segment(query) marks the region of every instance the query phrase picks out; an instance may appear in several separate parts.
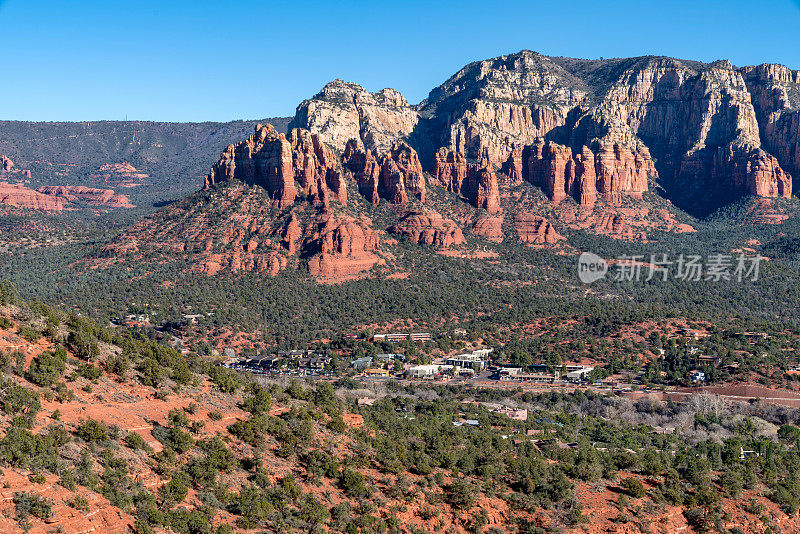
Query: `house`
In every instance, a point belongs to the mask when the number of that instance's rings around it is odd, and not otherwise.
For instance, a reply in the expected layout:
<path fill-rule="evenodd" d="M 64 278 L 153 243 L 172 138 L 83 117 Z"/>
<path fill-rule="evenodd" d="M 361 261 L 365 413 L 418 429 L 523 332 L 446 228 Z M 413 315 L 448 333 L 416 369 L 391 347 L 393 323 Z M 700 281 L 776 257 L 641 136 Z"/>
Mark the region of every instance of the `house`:
<path fill-rule="evenodd" d="M 461 419 L 461 420 L 453 422 L 454 426 L 459 427 L 464 426 L 462 425 L 475 426 L 479 426 L 479 421 L 471 419 Z"/>
<path fill-rule="evenodd" d="M 351 364 L 355 369 L 366 369 L 372 366 L 373 361 L 373 357 L 369 356 L 366 356 L 352 361 Z"/>
<path fill-rule="evenodd" d="M 300 363 L 300 367 L 306 369 L 310 372 L 315 373 L 320 373 L 324 372 L 326 366 L 330 363 L 331 359 L 330 357 L 322 355 L 316 355 L 306 358 L 301 358 Z"/>
<path fill-rule="evenodd" d="M 718 366 L 721 362 L 721 358 L 717 355 L 701 354 L 698 358 L 699 363 L 703 364 L 708 365 Z"/>
<path fill-rule="evenodd" d="M 546 384 L 550 384 L 555 383 L 557 377 L 552 374 L 526 373 L 520 373 L 512 378 L 517 381 L 540 383 Z"/>
<path fill-rule="evenodd" d="M 456 336 L 465 336 L 468 334 L 467 333 L 466 329 L 460 328 L 458 328 L 453 330 L 453 335 Z"/>
<path fill-rule="evenodd" d="M 695 382 L 696 383 L 705 381 L 705 373 L 701 371 L 697 370 L 693 370 L 689 372 L 688 376 L 691 382 Z"/>
<path fill-rule="evenodd" d="M 404 359 L 402 355 L 390 353 L 385 354 L 378 354 L 374 356 L 374 361 L 381 363 L 389 363 L 395 360 L 402 360 Z"/>

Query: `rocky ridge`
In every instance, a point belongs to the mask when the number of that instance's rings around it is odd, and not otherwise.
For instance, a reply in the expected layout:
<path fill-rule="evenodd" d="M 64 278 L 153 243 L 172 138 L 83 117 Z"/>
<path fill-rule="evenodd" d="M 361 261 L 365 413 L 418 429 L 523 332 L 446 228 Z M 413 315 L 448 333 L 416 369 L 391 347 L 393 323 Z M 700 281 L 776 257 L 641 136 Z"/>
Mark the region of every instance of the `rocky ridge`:
<path fill-rule="evenodd" d="M 791 171 L 797 173 L 800 160 L 798 73 L 774 64 L 736 69 L 726 60 L 708 64 L 662 57 L 646 57 L 595 61 L 545 57 L 530 50 L 469 64 L 432 92 L 419 106 L 411 106 L 393 89 L 371 94 L 356 84 L 336 80 L 299 106 L 293 123 L 318 134 L 335 149 L 344 150 L 349 139 L 380 153 L 402 138 L 418 151 L 424 169 L 450 189 L 480 207 L 493 206 L 493 200 L 478 199 L 470 189 L 475 180 L 466 179 L 483 169 L 499 172 L 512 184 L 524 179 L 544 188 L 554 203 L 573 196 L 586 209 L 593 207 L 596 195 L 617 206 L 623 194 L 637 195 L 650 188 L 649 183 L 657 179 L 681 207 L 703 214 L 730 197 L 747 194 L 765 197 L 792 197 Z M 531 167 L 527 160 L 532 152 L 535 161 Z M 469 195 L 460 190 L 466 182 Z"/>
<path fill-rule="evenodd" d="M 41 186 L 36 189 L 37 192 L 62 199 L 68 203 L 75 204 L 81 203 L 96 207 L 119 208 L 131 208 L 135 207 L 127 196 L 115 193 L 114 189 L 101 189 L 82 186 Z"/>

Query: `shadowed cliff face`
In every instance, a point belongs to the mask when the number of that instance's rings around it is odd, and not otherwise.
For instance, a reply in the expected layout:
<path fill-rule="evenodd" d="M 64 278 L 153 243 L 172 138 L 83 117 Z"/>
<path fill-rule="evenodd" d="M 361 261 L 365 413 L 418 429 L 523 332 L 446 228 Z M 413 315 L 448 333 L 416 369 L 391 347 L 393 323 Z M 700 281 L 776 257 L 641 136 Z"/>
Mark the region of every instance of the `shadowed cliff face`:
<path fill-rule="evenodd" d="M 468 64 L 430 94 L 421 104 L 412 107 L 393 89 L 370 93 L 358 85 L 338 80 L 327 85 L 317 96 L 300 104 L 292 125 L 308 129 L 340 151 L 349 138 L 379 154 L 386 151 L 398 137 L 416 149 L 424 169 L 439 177 L 443 163 L 471 165 L 505 172 L 512 183 L 523 178 L 543 187 L 548 197 L 557 202 L 569 195 L 588 208 L 597 194 L 615 204 L 624 194 L 639 194 L 658 182 L 662 192 L 678 206 L 701 216 L 740 196 L 791 197 L 791 174 L 800 172 L 800 84 L 797 72 L 775 64 L 735 69 L 728 61 L 706 63 L 657 57 L 593 60 L 548 57 L 528 51 Z M 536 153 L 531 167 L 530 152 Z"/>

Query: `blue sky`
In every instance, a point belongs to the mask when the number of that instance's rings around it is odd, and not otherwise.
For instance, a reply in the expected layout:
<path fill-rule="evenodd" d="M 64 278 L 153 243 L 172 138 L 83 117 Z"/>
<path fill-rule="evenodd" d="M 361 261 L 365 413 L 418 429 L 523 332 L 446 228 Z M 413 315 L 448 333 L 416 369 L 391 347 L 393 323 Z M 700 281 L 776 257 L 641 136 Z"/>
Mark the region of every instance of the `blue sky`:
<path fill-rule="evenodd" d="M 372 91 L 394 86 L 414 104 L 427 96 L 428 91 L 470 61 L 527 49 L 553 55 L 593 58 L 656 54 L 708 61 L 727 57 L 736 65 L 778 62 L 800 69 L 800 5 L 797 0 L 725 1 L 512 1 L 503 3 L 466 0 L 457 1 L 357 2 L 347 0 L 277 2 L 238 0 L 97 1 L 85 0 L 0 0 L 0 119 L 29 120 L 75 120 L 128 119 L 187 121 L 248 119 L 292 115 L 297 104 L 318 91 L 326 82 L 338 77 L 359 83 Z"/>

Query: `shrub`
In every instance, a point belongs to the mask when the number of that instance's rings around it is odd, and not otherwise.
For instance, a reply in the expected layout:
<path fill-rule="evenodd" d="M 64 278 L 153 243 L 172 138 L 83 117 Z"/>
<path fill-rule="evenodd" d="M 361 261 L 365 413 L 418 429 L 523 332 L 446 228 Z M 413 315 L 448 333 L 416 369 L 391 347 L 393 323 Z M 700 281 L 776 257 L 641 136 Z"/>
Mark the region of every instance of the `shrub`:
<path fill-rule="evenodd" d="M 53 385 L 61 376 L 65 370 L 66 352 L 63 347 L 59 347 L 54 351 L 45 351 L 34 358 L 26 375 L 26 379 L 35 384 L 42 387 L 47 387 Z"/>
<path fill-rule="evenodd" d="M 80 511 L 89 512 L 89 502 L 87 498 L 82 495 L 76 495 L 69 504 L 73 508 Z"/>
<path fill-rule="evenodd" d="M 13 495 L 13 500 L 18 517 L 24 519 L 31 515 L 41 519 L 46 519 L 52 516 L 52 503 L 48 500 L 32 492 L 26 492 L 15 492 Z"/>
<path fill-rule="evenodd" d="M 628 477 L 621 482 L 621 486 L 631 497 L 638 498 L 644 497 L 646 494 L 646 489 L 643 483 L 639 479 L 632 477 Z"/>
<path fill-rule="evenodd" d="M 134 432 L 130 432 L 124 439 L 124 443 L 129 447 L 134 450 L 143 450 L 147 452 L 152 452 L 152 448 L 148 444 L 144 438 L 139 434 Z"/>
<path fill-rule="evenodd" d="M 99 378 L 101 374 L 100 368 L 96 366 L 89 363 L 83 363 L 78 366 L 76 371 L 78 375 L 89 380 L 95 380 Z"/>
<path fill-rule="evenodd" d="M 76 429 L 76 435 L 87 442 L 98 442 L 107 440 L 109 436 L 109 431 L 107 426 L 102 422 L 90 418 L 83 421 Z"/>

